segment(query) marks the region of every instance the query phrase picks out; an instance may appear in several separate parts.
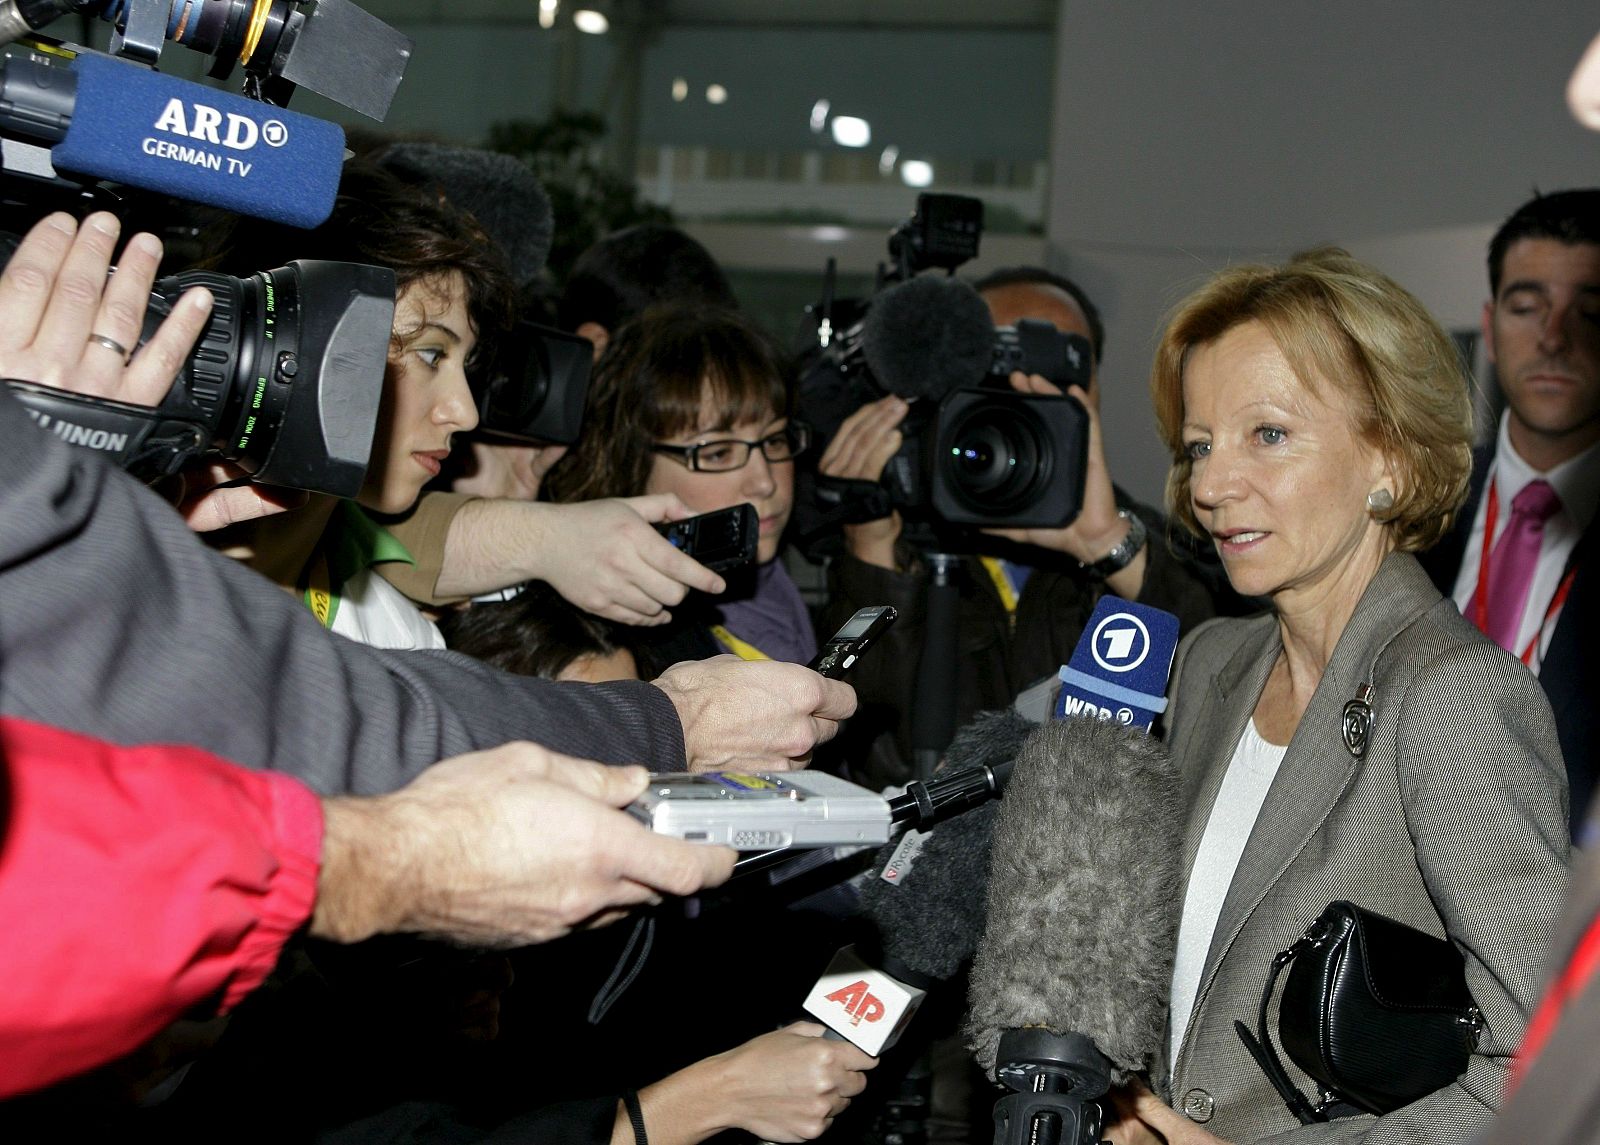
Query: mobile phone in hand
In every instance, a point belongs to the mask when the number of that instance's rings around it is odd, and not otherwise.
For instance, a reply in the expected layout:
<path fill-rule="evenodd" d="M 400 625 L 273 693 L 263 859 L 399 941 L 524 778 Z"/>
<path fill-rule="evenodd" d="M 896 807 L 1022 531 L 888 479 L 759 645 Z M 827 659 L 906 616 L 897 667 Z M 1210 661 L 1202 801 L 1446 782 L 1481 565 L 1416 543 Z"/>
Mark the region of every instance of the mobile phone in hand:
<path fill-rule="evenodd" d="M 754 562 L 759 544 L 759 519 L 755 507 L 747 502 L 729 508 L 677 521 L 660 523 L 654 526 L 670 543 L 712 571 L 720 573 L 746 566 Z"/>

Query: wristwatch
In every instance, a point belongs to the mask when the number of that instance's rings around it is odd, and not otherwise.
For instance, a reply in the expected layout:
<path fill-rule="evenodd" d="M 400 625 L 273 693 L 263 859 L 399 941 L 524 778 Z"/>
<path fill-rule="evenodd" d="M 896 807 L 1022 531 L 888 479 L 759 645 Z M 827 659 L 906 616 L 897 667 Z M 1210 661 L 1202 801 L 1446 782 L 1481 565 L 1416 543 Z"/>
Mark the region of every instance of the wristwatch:
<path fill-rule="evenodd" d="M 1120 571 L 1130 564 L 1145 545 L 1148 538 L 1148 530 L 1142 519 L 1127 509 L 1118 509 L 1118 516 L 1129 523 L 1128 533 L 1108 554 L 1096 561 L 1087 563 L 1080 562 L 1080 567 L 1086 572 L 1102 580 Z"/>

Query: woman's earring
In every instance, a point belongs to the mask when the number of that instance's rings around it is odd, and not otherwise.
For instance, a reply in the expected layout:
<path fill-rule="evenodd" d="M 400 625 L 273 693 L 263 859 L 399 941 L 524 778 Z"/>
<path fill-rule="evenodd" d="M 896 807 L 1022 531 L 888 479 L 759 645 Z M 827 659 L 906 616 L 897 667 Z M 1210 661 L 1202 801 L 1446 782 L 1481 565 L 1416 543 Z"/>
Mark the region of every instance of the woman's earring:
<path fill-rule="evenodd" d="M 1390 490 L 1381 487 L 1370 492 L 1366 499 L 1366 504 L 1369 511 L 1375 513 L 1385 512 L 1393 508 L 1394 499 Z"/>

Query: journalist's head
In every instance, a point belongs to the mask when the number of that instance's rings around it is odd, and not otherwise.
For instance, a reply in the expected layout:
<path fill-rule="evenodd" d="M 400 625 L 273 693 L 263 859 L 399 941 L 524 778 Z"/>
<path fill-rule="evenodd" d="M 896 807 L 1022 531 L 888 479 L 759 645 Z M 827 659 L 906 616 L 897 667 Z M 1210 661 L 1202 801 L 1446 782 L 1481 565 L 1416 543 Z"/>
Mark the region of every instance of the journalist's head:
<path fill-rule="evenodd" d="M 565 501 L 673 492 L 695 513 L 706 513 L 748 502 L 756 507 L 760 522 L 758 562 L 774 560 L 793 505 L 794 460 L 809 443 L 805 429 L 789 419 L 789 389 L 781 356 L 768 338 L 746 320 L 731 312 L 676 305 L 651 309 L 616 332 L 596 369 L 581 439 L 550 475 L 552 497 Z"/>

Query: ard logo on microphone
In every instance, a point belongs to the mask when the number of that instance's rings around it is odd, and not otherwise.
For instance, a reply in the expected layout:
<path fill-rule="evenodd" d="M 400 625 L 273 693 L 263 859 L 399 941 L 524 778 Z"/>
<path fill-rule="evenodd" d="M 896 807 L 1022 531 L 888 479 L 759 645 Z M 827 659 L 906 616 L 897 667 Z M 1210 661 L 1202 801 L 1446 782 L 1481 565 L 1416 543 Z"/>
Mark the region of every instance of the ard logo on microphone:
<path fill-rule="evenodd" d="M 282 147 L 288 140 L 288 129 L 280 119 L 272 119 L 260 124 L 250 117 L 197 103 L 190 107 L 181 99 L 171 98 L 154 124 L 152 130 L 239 152 L 251 151 L 261 141 L 274 148 Z M 245 178 L 250 174 L 253 164 L 232 156 L 221 155 L 205 149 L 151 136 L 141 142 L 143 154 Z"/>
<path fill-rule="evenodd" d="M 879 1021 L 887 1013 L 882 1000 L 871 993 L 867 982 L 863 978 L 825 995 L 828 1000 L 840 1004 L 849 1016 L 851 1025 L 859 1025 L 863 1020 L 870 1023 Z"/>
<path fill-rule="evenodd" d="M 1151 649 L 1150 633 L 1141 619 L 1131 613 L 1118 612 L 1104 618 L 1094 629 L 1091 645 L 1092 654 L 1096 663 L 1106 671 L 1118 673 L 1130 672 L 1142 665 Z"/>

